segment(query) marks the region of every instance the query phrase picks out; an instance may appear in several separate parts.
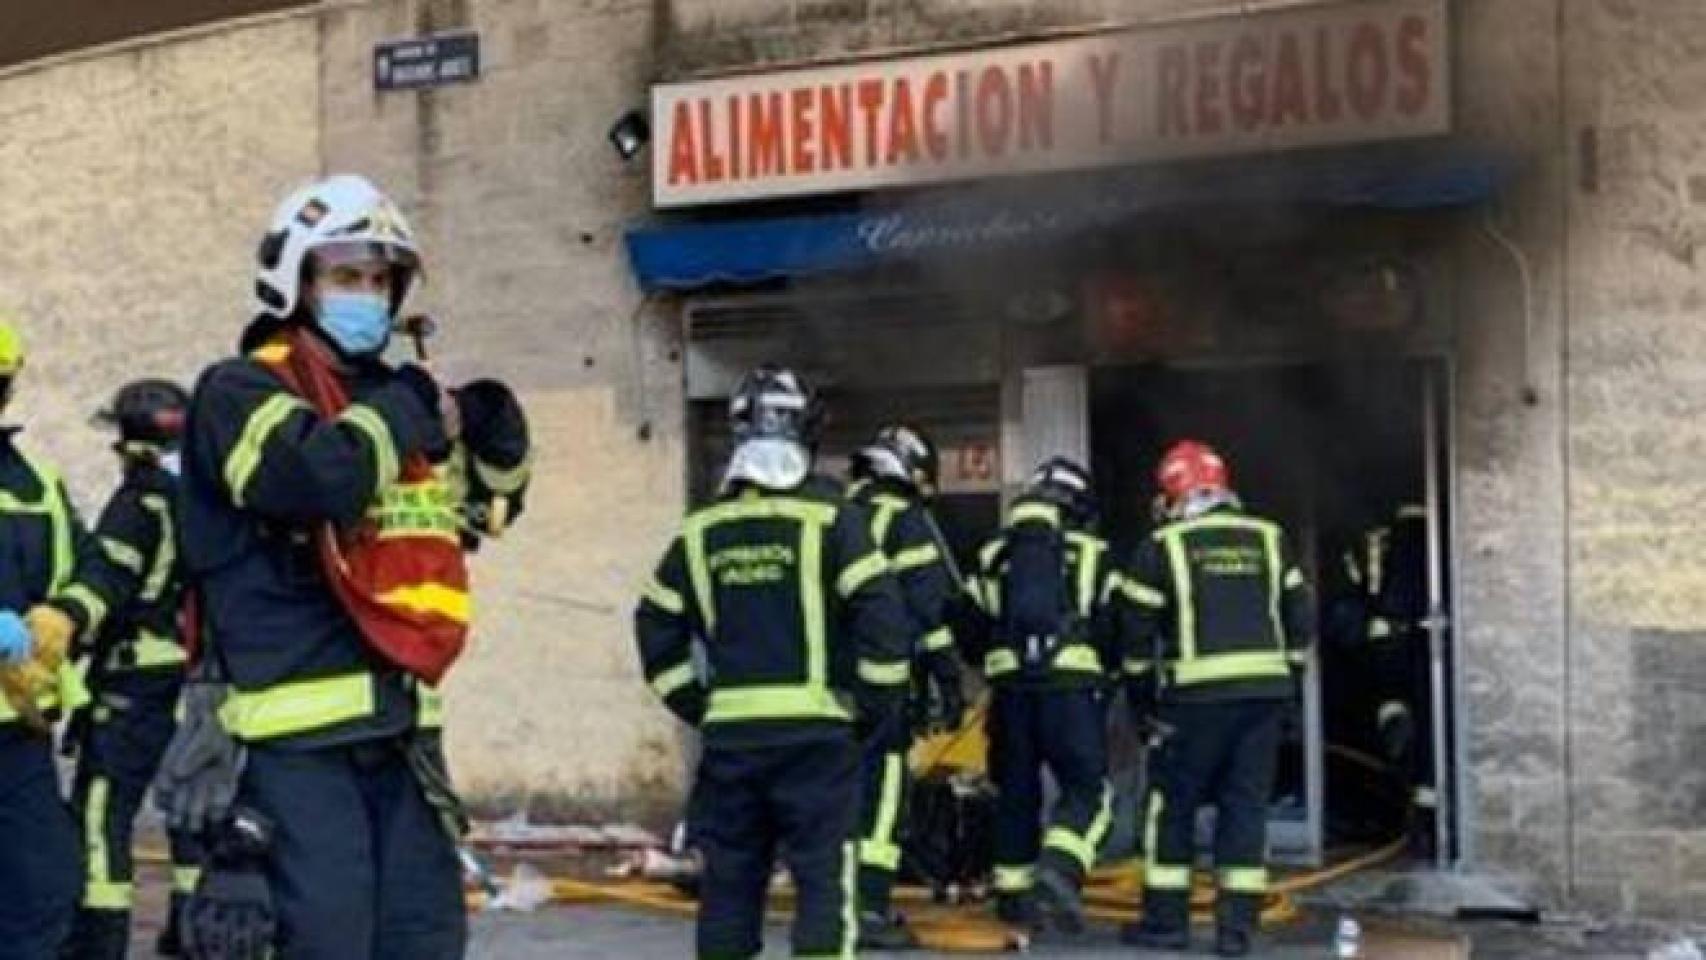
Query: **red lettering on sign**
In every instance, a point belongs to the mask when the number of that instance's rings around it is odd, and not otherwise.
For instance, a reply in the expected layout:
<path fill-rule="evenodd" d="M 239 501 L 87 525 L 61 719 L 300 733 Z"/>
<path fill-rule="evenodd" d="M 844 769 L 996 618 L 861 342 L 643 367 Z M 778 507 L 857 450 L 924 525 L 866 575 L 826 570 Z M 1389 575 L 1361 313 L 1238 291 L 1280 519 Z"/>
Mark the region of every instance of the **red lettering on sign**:
<path fill-rule="evenodd" d="M 878 79 L 868 79 L 859 82 L 857 95 L 859 110 L 863 117 L 863 129 L 865 137 L 865 162 L 867 166 L 874 167 L 878 159 L 878 146 L 879 114 L 883 101 L 883 88 L 882 81 Z"/>
<path fill-rule="evenodd" d="M 1011 84 L 1006 74 L 1000 67 L 991 66 L 984 69 L 978 81 L 975 112 L 979 142 L 986 158 L 998 158 L 1004 156 L 1008 148 L 1013 122 L 1013 98 Z"/>
<path fill-rule="evenodd" d="M 779 91 L 766 94 L 752 94 L 747 99 L 750 124 L 750 159 L 746 166 L 751 176 L 758 177 L 781 175 L 786 173 L 786 156 L 784 146 L 784 119 L 783 97 Z"/>
<path fill-rule="evenodd" d="M 705 182 L 715 183 L 723 181 L 725 171 L 723 159 L 716 151 L 715 125 L 712 118 L 712 105 L 709 100 L 703 99 L 698 101 L 699 128 L 704 134 L 698 139 L 701 151 L 701 176 Z"/>
<path fill-rule="evenodd" d="M 851 88 L 844 83 L 837 86 L 823 86 L 820 91 L 819 128 L 821 132 L 820 157 L 822 168 L 826 171 L 842 168 L 849 168 L 853 166 Z"/>
<path fill-rule="evenodd" d="M 1218 41 L 1208 41 L 1197 44 L 1195 51 L 1196 70 L 1195 127 L 1196 134 L 1218 134 L 1222 127 L 1221 101 L 1222 87 L 1219 66 L 1222 44 Z"/>
<path fill-rule="evenodd" d="M 946 161 L 949 151 L 949 140 L 940 123 L 940 109 L 947 97 L 949 88 L 947 74 L 935 70 L 925 81 L 922 97 L 922 123 L 925 148 L 932 159 L 938 162 Z"/>
<path fill-rule="evenodd" d="M 815 106 L 813 92 L 810 88 L 794 88 L 789 94 L 790 116 L 789 132 L 791 171 L 798 174 L 812 173 L 816 167 L 814 148 L 814 116 Z"/>
<path fill-rule="evenodd" d="M 915 163 L 919 156 L 918 132 L 913 111 L 913 102 L 909 80 L 900 76 L 894 82 L 889 113 L 888 136 L 886 162 L 889 166 Z"/>
<path fill-rule="evenodd" d="M 677 101 L 672 112 L 669 173 L 668 180 L 671 185 L 684 184 L 696 184 L 699 179 L 697 165 L 698 152 L 695 143 L 692 115 L 689 104 L 685 101 Z"/>
<path fill-rule="evenodd" d="M 970 79 L 967 71 L 961 69 L 956 75 L 957 131 L 956 141 L 958 145 L 958 157 L 964 159 L 968 156 L 971 144 L 971 112 Z"/>
<path fill-rule="evenodd" d="M 1161 82 L 1157 89 L 1161 98 L 1161 135 L 1187 137 L 1191 135 L 1191 123 L 1186 112 L 1185 84 L 1190 78 L 1190 64 L 1185 60 L 1185 47 L 1169 47 L 1161 52 Z"/>
<path fill-rule="evenodd" d="M 1332 32 L 1327 27 L 1316 30 L 1315 64 L 1316 116 L 1321 123 L 1331 123 L 1337 121 L 1342 113 L 1342 101 L 1334 86 L 1334 79 L 1336 72 L 1336 61 L 1332 54 L 1333 48 Z"/>
<path fill-rule="evenodd" d="M 1120 65 L 1121 54 L 1115 52 L 1104 54 L 1090 54 L 1089 67 L 1097 109 L 1099 142 L 1104 145 L 1110 144 L 1113 138 L 1112 117 L 1113 101 L 1113 87 Z"/>
<path fill-rule="evenodd" d="M 731 180 L 740 180 L 743 175 L 743 117 L 740 107 L 740 96 L 732 95 L 727 98 L 727 115 L 729 126 L 728 149 L 729 176 Z"/>
<path fill-rule="evenodd" d="M 1361 23 L 1355 30 L 1350 44 L 1348 73 L 1350 101 L 1355 112 L 1363 119 L 1372 119 L 1378 116 L 1386 100 L 1389 81 L 1389 67 L 1385 42 L 1379 27 L 1371 23 Z"/>
<path fill-rule="evenodd" d="M 1229 62 L 1231 112 L 1234 124 L 1241 131 L 1248 132 L 1257 128 L 1267 116 L 1266 75 L 1263 45 L 1256 35 L 1244 34 L 1234 44 Z"/>
<path fill-rule="evenodd" d="M 1396 102 L 1398 110 L 1403 114 L 1413 116 L 1419 113 L 1431 100 L 1432 86 L 1431 66 L 1426 45 L 1428 24 L 1423 17 L 1412 16 L 1404 19 L 1398 29 L 1397 52 L 1398 70 L 1402 78 L 1397 94 Z"/>
<path fill-rule="evenodd" d="M 1282 126 L 1289 122 L 1304 124 L 1309 120 L 1303 61 L 1296 34 L 1287 33 L 1280 36 L 1273 75 L 1273 100 L 1271 108 L 1272 123 L 1277 126 Z"/>
<path fill-rule="evenodd" d="M 1045 61 L 1039 64 L 1025 64 L 1020 66 L 1018 73 L 1018 111 L 1021 148 L 1027 150 L 1039 147 L 1045 150 L 1053 147 L 1053 115 L 1054 95 L 1052 63 Z"/>

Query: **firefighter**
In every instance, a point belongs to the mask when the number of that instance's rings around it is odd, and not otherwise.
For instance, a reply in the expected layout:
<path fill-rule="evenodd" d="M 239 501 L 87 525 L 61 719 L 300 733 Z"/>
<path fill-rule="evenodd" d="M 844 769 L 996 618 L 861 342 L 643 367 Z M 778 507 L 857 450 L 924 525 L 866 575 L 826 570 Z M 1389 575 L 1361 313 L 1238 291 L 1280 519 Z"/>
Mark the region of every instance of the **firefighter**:
<path fill-rule="evenodd" d="M 1356 724 L 1374 732 L 1372 739 L 1382 757 L 1408 784 L 1410 808 L 1405 819 L 1412 849 L 1419 857 L 1433 856 L 1436 806 L 1431 731 L 1429 599 L 1427 566 L 1428 510 L 1420 504 L 1401 504 L 1388 522 L 1365 532 L 1360 550 L 1348 553 L 1344 561 L 1357 602 L 1351 608 L 1361 610 L 1359 643 L 1353 648 L 1359 676 Z"/>
<path fill-rule="evenodd" d="M 670 711 L 701 732 L 703 746 L 690 805 L 690 832 L 705 861 L 697 928 L 697 954 L 709 960 L 758 956 L 766 895 L 777 853 L 788 863 L 798 897 L 792 937 L 795 956 L 851 957 L 856 935 L 853 843 L 858 797 L 859 737 L 894 728 L 904 710 L 913 637 L 899 589 L 884 556 L 870 538 L 870 517 L 832 482 L 811 475 L 819 411 L 817 399 L 795 372 L 763 365 L 743 378 L 729 403 L 735 446 L 720 494 L 711 505 L 690 513 L 643 593 L 634 617 L 643 675 Z M 695 669 L 696 645 L 705 669 Z"/>
<path fill-rule="evenodd" d="M 7 574 L 0 582 L 0 787 L 0 905 L 0 954 L 41 959 L 56 957 L 72 927 L 82 882 L 76 825 L 59 791 L 52 744 L 54 722 L 87 702 L 87 691 L 69 659 L 73 644 L 83 646 L 98 629 L 118 592 L 117 579 L 94 537 L 83 527 L 57 472 L 18 446 L 18 427 L 0 428 L 0 541 L 6 544 Z M 13 319 L 0 317 L 0 410 L 9 405 L 25 359 L 24 344 Z"/>
<path fill-rule="evenodd" d="M 86 858 L 84 893 L 70 956 L 76 960 L 123 959 L 129 939 L 133 875 L 131 845 L 134 819 L 176 725 L 174 716 L 186 663 L 179 627 L 181 585 L 174 522 L 180 440 L 188 403 L 188 393 L 171 381 L 147 378 L 122 386 L 95 420 L 116 433 L 123 480 L 100 517 L 95 533 L 122 587 L 88 657 L 87 680 L 94 702 L 77 714 L 67 735 L 67 749 L 79 754 L 72 799 L 82 830 Z M 179 949 L 178 915 L 199 874 L 197 854 L 185 837 L 171 837 L 174 868 L 171 908 L 159 944 L 161 954 L 176 955 Z"/>
<path fill-rule="evenodd" d="M 1119 663 L 1111 642 L 1109 600 L 1118 578 L 1106 544 L 1093 533 L 1097 512 L 1088 472 L 1068 459 L 1056 457 L 1041 464 L 1008 512 L 1001 534 L 982 548 L 970 589 L 983 616 L 968 647 L 994 691 L 989 717 L 989 767 L 998 795 L 995 830 L 995 881 L 998 916 L 1015 924 L 1050 923 L 1069 934 L 1083 927 L 1081 885 L 1110 826 L 1112 793 L 1107 777 L 1105 693 Z M 1045 833 L 1039 834 L 1043 767 L 1049 769 L 1060 791 Z"/>
<path fill-rule="evenodd" d="M 421 265 L 409 225 L 391 201 L 361 177 L 341 175 L 300 188 L 281 203 L 257 253 L 255 317 L 240 339 L 242 355 L 210 366 L 194 390 L 184 440 L 180 527 L 186 575 L 198 604 L 199 658 L 184 692 L 184 718 L 162 764 L 158 796 L 171 824 L 203 833 L 210 843 L 203 874 L 183 920 L 186 949 L 192 956 L 320 958 L 461 958 L 467 934 L 455 837 L 464 823 L 438 748 L 436 685 L 462 648 L 469 622 L 464 532 L 475 479 L 487 490 L 518 490 L 527 480 L 525 421 L 512 393 L 492 380 L 448 391 L 422 366 L 387 364 L 382 355 Z M 448 467 L 466 461 L 467 477 Z"/>
<path fill-rule="evenodd" d="M 863 785 L 858 835 L 859 946 L 863 949 L 902 950 L 916 948 L 917 940 L 891 905 L 891 892 L 901 861 L 900 832 L 906 817 L 910 784 L 907 758 L 914 728 L 958 730 L 965 710 L 961 665 L 951 622 L 964 586 L 947 543 L 929 509 L 928 500 L 935 492 L 940 461 L 934 445 L 920 432 L 903 424 L 881 428 L 871 443 L 853 455 L 851 497 L 870 509 L 872 542 L 885 554 L 902 588 L 916 638 L 910 687 L 914 692 L 913 724 L 892 730 L 878 731 L 862 757 Z"/>
<path fill-rule="evenodd" d="M 1183 950 L 1189 947 L 1189 905 L 1197 807 L 1208 802 L 1216 806 L 1214 855 L 1219 887 L 1216 950 L 1222 957 L 1248 954 L 1267 882 L 1265 829 L 1283 718 L 1289 708 L 1311 634 L 1309 593 L 1277 524 L 1245 512 L 1231 487 L 1224 459 L 1204 444 L 1186 440 L 1167 451 L 1156 473 L 1167 520 L 1138 549 L 1121 586 L 1129 696 L 1143 726 L 1163 730 L 1144 825 L 1146 856 L 1142 921 L 1121 931 L 1126 942 L 1153 949 Z"/>

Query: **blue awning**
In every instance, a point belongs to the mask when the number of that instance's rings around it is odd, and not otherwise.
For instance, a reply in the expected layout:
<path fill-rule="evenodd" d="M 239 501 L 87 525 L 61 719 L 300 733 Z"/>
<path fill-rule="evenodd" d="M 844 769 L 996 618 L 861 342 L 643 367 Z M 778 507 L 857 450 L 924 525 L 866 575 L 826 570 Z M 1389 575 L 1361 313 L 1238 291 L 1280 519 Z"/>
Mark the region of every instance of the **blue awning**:
<path fill-rule="evenodd" d="M 1112 227 L 1141 214 L 1184 208 L 1275 203 L 1398 210 L 1467 206 L 1491 198 L 1504 178 L 1504 165 L 1491 159 L 1394 152 L 1377 155 L 1330 156 L 1305 162 L 1224 163 L 1184 173 L 1176 168 L 1144 168 L 1019 188 L 1010 184 L 966 194 L 947 191 L 945 198 L 884 210 L 710 223 L 641 226 L 627 231 L 626 242 L 633 269 L 644 291 L 685 290 L 720 284 L 744 285 L 816 273 L 857 270 L 889 259 L 934 256 L 1053 240 L 1084 231 Z"/>

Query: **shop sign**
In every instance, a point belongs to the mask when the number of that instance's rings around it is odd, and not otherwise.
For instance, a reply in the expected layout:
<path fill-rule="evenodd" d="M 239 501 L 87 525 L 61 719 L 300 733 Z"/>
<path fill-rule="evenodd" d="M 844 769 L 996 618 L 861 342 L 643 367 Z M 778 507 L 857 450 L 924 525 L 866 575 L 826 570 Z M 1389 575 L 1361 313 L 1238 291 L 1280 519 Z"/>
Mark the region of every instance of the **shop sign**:
<path fill-rule="evenodd" d="M 1040 172 L 1435 135 L 1450 127 L 1451 84 L 1446 0 L 1346 0 L 1340 2 L 1185 22 L 1151 28 L 949 54 L 654 86 L 654 203 L 666 207 L 939 182 L 1015 173 Z"/>
<path fill-rule="evenodd" d="M 975 493 L 998 492 L 1000 484 L 1000 467 L 998 454 L 994 443 L 974 442 L 955 447 L 945 448 L 942 453 L 941 488 L 945 493 Z"/>

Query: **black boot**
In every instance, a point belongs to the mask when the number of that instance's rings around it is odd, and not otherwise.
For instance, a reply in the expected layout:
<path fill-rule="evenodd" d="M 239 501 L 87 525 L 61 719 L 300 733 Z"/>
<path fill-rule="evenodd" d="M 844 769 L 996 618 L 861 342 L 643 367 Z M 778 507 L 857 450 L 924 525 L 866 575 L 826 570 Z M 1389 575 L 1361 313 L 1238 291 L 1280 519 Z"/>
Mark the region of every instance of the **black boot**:
<path fill-rule="evenodd" d="M 1251 933 L 1245 929 L 1221 926 L 1217 931 L 1215 946 L 1216 954 L 1221 957 L 1243 957 L 1251 952 Z"/>
<path fill-rule="evenodd" d="M 78 910 L 71 938 L 61 955 L 69 960 L 125 960 L 129 938 L 130 912 L 126 910 L 99 910 L 85 908 Z"/>
<path fill-rule="evenodd" d="M 1034 896 L 1027 892 L 1005 892 L 997 894 L 996 905 L 996 915 L 1001 921 L 1014 926 L 1026 927 L 1033 926 L 1038 918 Z"/>
<path fill-rule="evenodd" d="M 915 935 L 906 924 L 903 916 L 892 910 L 886 913 L 860 912 L 857 946 L 860 951 L 907 951 L 917 949 L 920 945 Z"/>
<path fill-rule="evenodd" d="M 1166 925 L 1147 919 L 1141 922 L 1126 924 L 1121 928 L 1120 937 L 1121 942 L 1141 949 L 1176 952 L 1189 950 L 1191 944 L 1189 927 Z"/>
<path fill-rule="evenodd" d="M 1060 932 L 1075 935 L 1083 932 L 1085 925 L 1084 908 L 1077 881 L 1055 868 L 1044 866 L 1038 869 L 1035 882 L 1039 910 Z"/>

